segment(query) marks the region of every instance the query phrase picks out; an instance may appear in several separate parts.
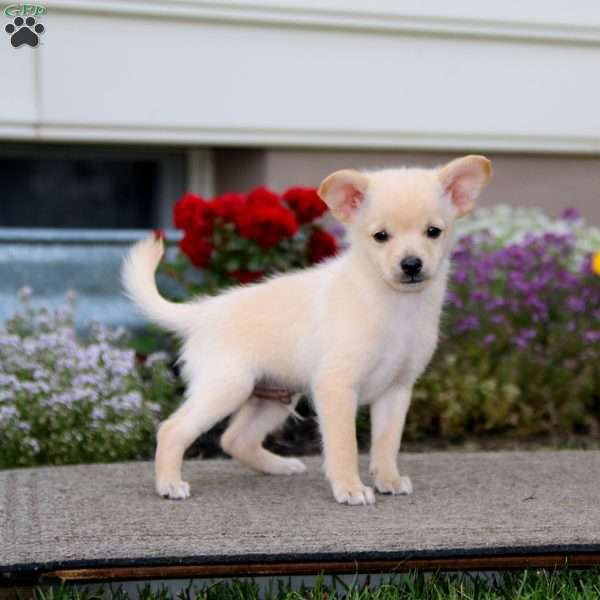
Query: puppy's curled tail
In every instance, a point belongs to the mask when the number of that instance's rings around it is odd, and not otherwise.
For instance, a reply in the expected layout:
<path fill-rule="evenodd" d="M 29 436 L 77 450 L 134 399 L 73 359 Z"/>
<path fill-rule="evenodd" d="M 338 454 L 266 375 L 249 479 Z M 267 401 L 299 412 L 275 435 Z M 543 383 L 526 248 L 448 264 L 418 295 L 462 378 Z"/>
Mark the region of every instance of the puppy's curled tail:
<path fill-rule="evenodd" d="M 190 304 L 176 303 L 165 300 L 158 291 L 155 280 L 155 272 L 164 254 L 163 240 L 150 237 L 135 244 L 123 261 L 121 273 L 121 279 L 127 295 L 146 317 L 167 329 L 176 332 L 180 332 L 190 325 L 193 317 L 193 308 Z"/>

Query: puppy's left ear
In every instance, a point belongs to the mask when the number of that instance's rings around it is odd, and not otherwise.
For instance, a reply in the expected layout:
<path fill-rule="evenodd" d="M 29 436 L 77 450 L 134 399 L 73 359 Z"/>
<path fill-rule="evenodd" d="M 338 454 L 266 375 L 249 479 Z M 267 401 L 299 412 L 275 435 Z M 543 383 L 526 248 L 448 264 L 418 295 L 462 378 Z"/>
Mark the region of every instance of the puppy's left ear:
<path fill-rule="evenodd" d="M 470 155 L 465 157 L 451 161 L 439 170 L 439 179 L 446 193 L 450 198 L 457 211 L 459 216 L 463 216 L 472 210 L 476 199 L 493 174 L 491 163 L 485 156 Z"/>
<path fill-rule="evenodd" d="M 364 200 L 368 185 L 368 177 L 362 173 L 352 170 L 342 170 L 333 173 L 323 180 L 318 190 L 318 194 L 331 210 L 334 216 L 340 221 L 345 223 L 351 220 L 360 207 Z"/>

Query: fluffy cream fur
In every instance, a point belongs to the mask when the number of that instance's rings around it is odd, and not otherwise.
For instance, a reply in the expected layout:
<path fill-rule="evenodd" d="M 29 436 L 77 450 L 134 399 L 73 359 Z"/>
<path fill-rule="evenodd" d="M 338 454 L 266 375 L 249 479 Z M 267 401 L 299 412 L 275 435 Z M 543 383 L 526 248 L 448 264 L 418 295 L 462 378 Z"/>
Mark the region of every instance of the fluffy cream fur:
<path fill-rule="evenodd" d="M 437 344 L 439 318 L 445 294 L 454 219 L 469 211 L 492 172 L 488 159 L 473 155 L 453 161 L 440 169 L 394 169 L 372 172 L 341 171 L 328 176 L 318 191 L 337 217 L 347 224 L 351 245 L 345 253 L 314 268 L 279 276 L 259 284 L 235 288 L 216 297 L 204 298 L 185 304 L 173 304 L 160 297 L 153 276 L 163 254 L 163 243 L 150 238 L 134 245 L 123 265 L 123 283 L 129 295 L 149 318 L 180 335 L 184 341 L 181 359 L 187 388 L 185 402 L 159 429 L 156 457 L 156 485 L 159 495 L 185 500 L 191 493 L 181 474 L 183 452 L 195 439 L 222 418 L 237 412 L 221 441 L 225 451 L 254 469 L 273 474 L 299 474 L 306 469 L 299 459 L 278 457 L 261 446 L 265 435 L 284 422 L 290 411 L 279 403 L 251 397 L 255 382 L 267 378 L 296 390 L 309 390 L 316 407 L 323 439 L 325 471 L 337 502 L 352 504 L 373 504 L 374 493 L 359 478 L 355 420 L 357 405 L 370 405 L 372 429 L 371 471 L 378 492 L 400 494 L 412 492 L 412 482 L 398 473 L 397 456 L 413 384 L 428 364 Z M 422 271 L 410 282 L 400 263 L 408 256 L 421 258 Z M 443 230 L 437 239 L 427 235 L 431 226 Z M 386 231 L 387 241 L 376 241 L 374 233 Z"/>

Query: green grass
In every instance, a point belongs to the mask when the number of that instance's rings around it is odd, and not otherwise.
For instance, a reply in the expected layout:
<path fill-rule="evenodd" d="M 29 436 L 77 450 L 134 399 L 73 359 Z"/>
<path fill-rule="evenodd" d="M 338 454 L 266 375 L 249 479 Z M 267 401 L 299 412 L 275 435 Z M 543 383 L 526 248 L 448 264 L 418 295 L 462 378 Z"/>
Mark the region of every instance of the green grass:
<path fill-rule="evenodd" d="M 422 573 L 372 578 L 365 576 L 355 577 L 351 582 L 335 577 L 319 577 L 313 585 L 293 584 L 288 579 L 272 580 L 261 585 L 252 579 L 217 581 L 206 583 L 193 582 L 181 592 L 173 593 L 161 584 L 139 586 L 133 594 L 117 585 L 92 588 L 69 586 L 38 588 L 35 593 L 35 600 L 133 600 L 137 598 L 144 600 L 297 600 L 305 599 L 313 600 L 405 600 L 439 600 L 443 599 L 468 600 L 506 599 L 517 600 L 595 600 L 600 599 L 600 570 L 574 571 L 566 569 L 557 571 L 523 571 L 486 577 L 482 575 L 466 574 L 435 574 L 430 576 Z"/>

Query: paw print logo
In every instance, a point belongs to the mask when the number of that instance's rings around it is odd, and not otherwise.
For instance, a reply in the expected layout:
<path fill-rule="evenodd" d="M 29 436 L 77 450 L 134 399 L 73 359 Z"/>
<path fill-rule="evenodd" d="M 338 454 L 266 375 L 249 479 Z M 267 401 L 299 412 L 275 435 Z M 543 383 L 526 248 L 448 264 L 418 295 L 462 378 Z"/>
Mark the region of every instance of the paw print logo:
<path fill-rule="evenodd" d="M 11 45 L 16 48 L 24 44 L 35 47 L 39 44 L 39 34 L 43 33 L 45 29 L 42 24 L 36 24 L 36 21 L 34 17 L 27 17 L 25 20 L 19 16 L 14 19 L 12 24 L 10 23 L 6 25 L 5 30 L 7 34 L 11 35 Z"/>

